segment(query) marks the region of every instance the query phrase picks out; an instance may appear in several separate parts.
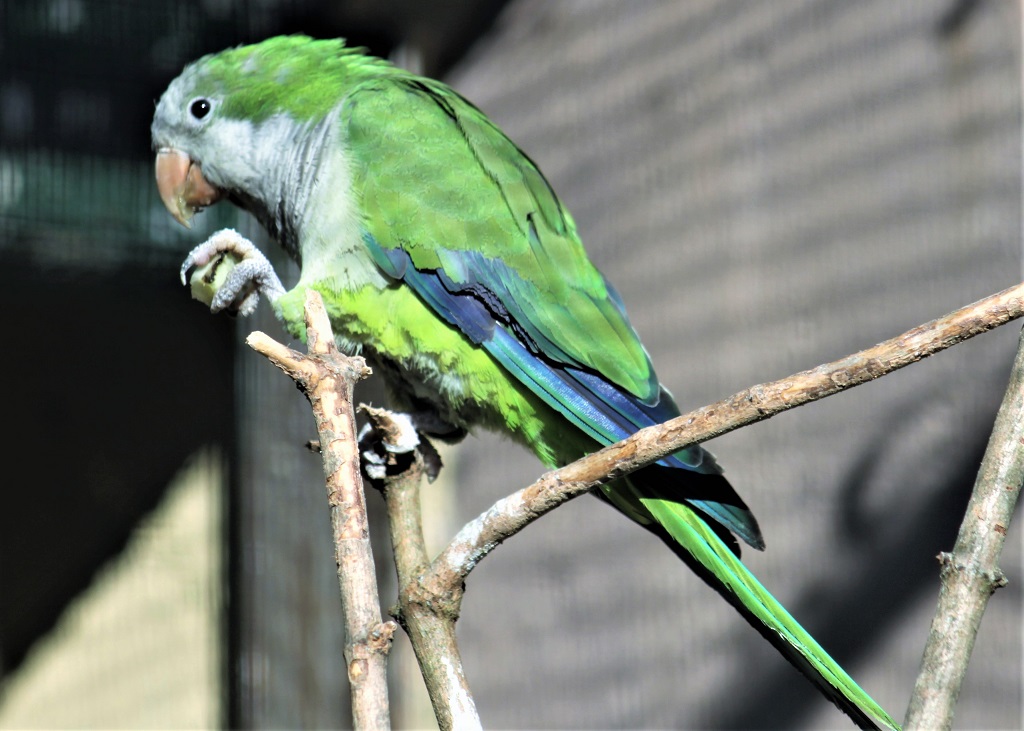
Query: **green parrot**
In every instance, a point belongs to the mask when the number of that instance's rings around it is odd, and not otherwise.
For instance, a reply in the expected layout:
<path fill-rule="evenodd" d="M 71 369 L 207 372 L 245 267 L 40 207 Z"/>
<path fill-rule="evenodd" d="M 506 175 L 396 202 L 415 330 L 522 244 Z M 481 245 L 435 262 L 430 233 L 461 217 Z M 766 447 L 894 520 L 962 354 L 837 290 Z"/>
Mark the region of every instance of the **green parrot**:
<path fill-rule="evenodd" d="M 226 50 L 191 63 L 170 85 L 158 103 L 152 127 L 159 195 L 173 216 L 186 226 L 193 213 L 224 198 L 250 212 L 302 267 L 297 284 L 287 292 L 262 252 L 238 236 L 219 235 L 193 249 L 182 266 L 182 277 L 227 255 L 234 264 L 212 296 L 211 309 L 250 314 L 262 293 L 291 333 L 302 338 L 304 290 L 320 291 L 342 350 L 362 354 L 385 380 L 398 407 L 407 410 L 420 433 L 455 440 L 475 426 L 499 431 L 531 449 L 546 467 L 558 467 L 680 413 L 670 393 L 662 386 L 615 290 L 587 258 L 572 218 L 534 162 L 479 110 L 445 84 L 415 75 L 338 41 L 288 36 Z M 598 489 L 595 494 L 658 536 L 737 609 L 831 700 L 863 728 L 898 728 L 894 720 L 864 692 L 742 564 L 735 535 L 758 550 L 765 546 L 755 518 L 723 476 L 713 456 L 698 444 Z"/>

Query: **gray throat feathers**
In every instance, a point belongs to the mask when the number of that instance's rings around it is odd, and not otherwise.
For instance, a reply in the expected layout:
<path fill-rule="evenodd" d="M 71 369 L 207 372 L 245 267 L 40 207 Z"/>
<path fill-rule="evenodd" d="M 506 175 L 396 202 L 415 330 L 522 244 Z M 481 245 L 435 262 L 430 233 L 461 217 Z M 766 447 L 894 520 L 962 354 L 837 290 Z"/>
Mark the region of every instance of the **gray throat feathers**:
<path fill-rule="evenodd" d="M 326 148 L 337 121 L 337 114 L 333 112 L 317 123 L 300 125 L 288 115 L 278 115 L 266 121 L 264 132 L 261 136 L 264 147 L 261 168 L 270 173 L 260 182 L 258 195 L 254 196 L 234 190 L 231 197 L 240 205 L 251 212 L 301 267 L 301 233 L 309 201 L 318 183 Z"/>

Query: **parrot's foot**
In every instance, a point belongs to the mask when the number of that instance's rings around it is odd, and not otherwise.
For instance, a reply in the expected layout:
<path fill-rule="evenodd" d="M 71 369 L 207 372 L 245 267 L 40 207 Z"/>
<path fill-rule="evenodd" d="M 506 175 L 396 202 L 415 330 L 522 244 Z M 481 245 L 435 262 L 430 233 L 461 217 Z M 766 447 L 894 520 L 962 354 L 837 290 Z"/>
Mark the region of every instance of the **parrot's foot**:
<path fill-rule="evenodd" d="M 211 312 L 227 311 L 231 314 L 246 316 L 254 313 L 261 293 L 272 303 L 286 291 L 268 259 L 255 245 L 232 229 L 222 229 L 192 250 L 183 262 L 180 272 L 182 284 L 191 283 L 193 296 L 209 305 Z"/>
<path fill-rule="evenodd" d="M 370 418 L 358 434 L 358 445 L 364 471 L 371 480 L 378 480 L 402 472 L 410 465 L 417 450 L 421 456 L 428 481 L 433 482 L 439 474 L 441 466 L 440 456 L 422 432 L 411 415 L 378 409 L 363 405 L 359 409 Z"/>

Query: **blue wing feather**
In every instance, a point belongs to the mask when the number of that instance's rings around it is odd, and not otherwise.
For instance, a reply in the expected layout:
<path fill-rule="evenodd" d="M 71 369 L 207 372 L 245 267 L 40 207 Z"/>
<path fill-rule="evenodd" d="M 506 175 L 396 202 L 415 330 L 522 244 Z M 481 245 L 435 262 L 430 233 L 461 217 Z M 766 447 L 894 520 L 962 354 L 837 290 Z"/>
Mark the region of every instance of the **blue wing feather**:
<path fill-rule="evenodd" d="M 642 428 L 679 416 L 679 410 L 669 394 L 662 387 L 654 403 L 646 403 L 593 372 L 558 360 L 557 355 L 568 358 L 545 337 L 539 338 L 510 313 L 503 303 L 515 300 L 507 288 L 508 277 L 494 291 L 482 282 L 479 273 L 486 270 L 488 261 L 475 252 L 460 252 L 472 260 L 472 265 L 461 269 L 462 274 L 470 273 L 465 283 L 457 283 L 443 270 L 417 270 L 405 250 L 381 248 L 372 236 L 366 234 L 364 238 L 376 262 L 386 274 L 407 284 L 448 323 L 458 328 L 475 343 L 483 347 L 516 378 L 554 409 L 600 444 L 606 445 L 621 441 Z M 763 542 L 753 516 L 745 506 L 702 499 L 687 499 L 690 503 L 754 546 L 761 547 Z M 660 466 L 713 475 L 722 473 L 717 463 L 699 444 L 680 451 L 658 462 Z M 621 306 L 616 292 L 614 301 Z"/>

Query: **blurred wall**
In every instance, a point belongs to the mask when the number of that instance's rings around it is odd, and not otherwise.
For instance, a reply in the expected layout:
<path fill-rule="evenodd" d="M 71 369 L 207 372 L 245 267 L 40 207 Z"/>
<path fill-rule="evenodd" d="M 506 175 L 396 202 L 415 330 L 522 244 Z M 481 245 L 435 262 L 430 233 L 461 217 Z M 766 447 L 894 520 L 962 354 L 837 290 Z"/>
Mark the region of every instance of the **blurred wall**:
<path fill-rule="evenodd" d="M 573 212 L 592 257 L 619 289 L 664 381 L 685 409 L 853 352 L 1017 282 L 1021 278 L 1020 22 L 1017 3 L 929 1 L 848 3 L 807 0 L 626 3 L 518 1 L 448 78 L 535 158 Z M 1011 363 L 1019 326 L 1011 325 L 879 381 L 716 440 L 710 446 L 759 518 L 769 548 L 743 554 L 756 575 L 897 719 L 906 709 L 938 590 L 937 552 L 950 549 Z M 489 557 L 469 578 L 460 628 L 462 648 L 485 725 L 492 727 L 844 728 L 845 719 L 657 541 L 597 501 L 583 497 L 544 518 Z M 1021 719 L 1021 532 L 1013 526 L 1001 565 L 1011 581 L 990 604 L 955 718 L 961 728 L 1017 728 Z M 535 461 L 511 445 L 483 436 L 458 451 L 458 517 L 467 518 L 541 472 Z"/>

